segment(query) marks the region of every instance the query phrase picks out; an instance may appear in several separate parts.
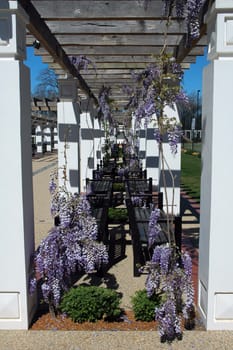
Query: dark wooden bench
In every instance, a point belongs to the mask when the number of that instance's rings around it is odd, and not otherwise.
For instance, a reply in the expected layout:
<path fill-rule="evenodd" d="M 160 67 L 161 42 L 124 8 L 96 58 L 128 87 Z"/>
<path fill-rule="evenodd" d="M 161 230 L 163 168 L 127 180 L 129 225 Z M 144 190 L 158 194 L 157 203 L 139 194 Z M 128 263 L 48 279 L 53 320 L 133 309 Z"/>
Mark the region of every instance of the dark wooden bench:
<path fill-rule="evenodd" d="M 145 208 L 133 207 L 130 197 L 126 197 L 126 203 L 128 211 L 130 228 L 132 242 L 133 252 L 133 276 L 141 276 L 140 267 L 145 265 L 147 261 L 149 261 L 153 252 L 153 248 L 157 245 L 164 244 L 168 242 L 168 237 L 166 233 L 166 224 L 167 220 L 165 215 L 163 211 L 161 211 L 161 216 L 158 221 L 161 227 L 161 231 L 157 239 L 154 243 L 153 247 L 149 247 L 148 242 L 148 229 L 150 217 L 151 209 L 149 208 Z M 173 218 L 172 223 L 174 226 L 175 242 L 178 250 L 182 249 L 181 248 L 181 232 L 182 228 L 180 215 Z"/>
<path fill-rule="evenodd" d="M 128 179 L 146 179 L 146 174 L 147 174 L 146 170 L 138 169 L 134 170 L 130 170 L 129 168 L 129 170 L 125 172 L 125 178 Z"/>
<path fill-rule="evenodd" d="M 112 190 L 112 182 L 113 181 L 104 179 L 100 180 L 91 180 L 87 178 L 86 181 L 86 187 L 88 191 L 93 194 L 109 194 Z"/>
<path fill-rule="evenodd" d="M 142 193 L 152 193 L 152 178 L 148 178 L 150 179 L 130 179 L 126 180 L 126 184 L 127 183 L 130 195 Z"/>
<path fill-rule="evenodd" d="M 88 194 L 87 197 L 91 207 L 92 214 L 95 218 L 98 226 L 98 237 L 97 239 L 105 244 L 108 240 L 108 209 L 111 203 L 111 194 L 106 195 L 100 194 Z"/>

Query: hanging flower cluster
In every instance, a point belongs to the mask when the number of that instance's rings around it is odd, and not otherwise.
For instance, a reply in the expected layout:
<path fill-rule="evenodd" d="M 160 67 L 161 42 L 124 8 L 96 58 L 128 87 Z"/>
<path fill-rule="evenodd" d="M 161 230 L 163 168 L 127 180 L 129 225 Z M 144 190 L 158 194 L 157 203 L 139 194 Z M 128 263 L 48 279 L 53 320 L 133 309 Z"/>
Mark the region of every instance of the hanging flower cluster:
<path fill-rule="evenodd" d="M 107 87 L 103 85 L 99 92 L 98 101 L 99 105 L 98 110 L 98 114 L 101 120 L 105 122 L 108 122 L 111 126 L 113 123 L 111 108 L 111 104 L 113 100 L 110 98 L 111 92 L 111 87 Z"/>
<path fill-rule="evenodd" d="M 81 56 L 71 56 L 70 59 L 71 63 L 75 66 L 79 73 L 81 70 L 85 70 L 83 71 L 86 72 L 88 71 L 88 66 L 92 66 L 94 69 L 96 74 L 96 67 L 95 65 L 90 59 L 83 55 L 79 55 Z"/>
<path fill-rule="evenodd" d="M 177 145 L 180 139 L 181 133 L 181 128 L 175 119 L 167 118 L 164 114 L 164 110 L 166 106 L 173 108 L 175 108 L 176 103 L 181 101 L 185 103 L 189 102 L 180 85 L 183 76 L 183 72 L 181 66 L 175 62 L 173 57 L 171 57 L 165 53 L 164 53 L 157 58 L 156 64 L 149 66 L 139 73 L 133 73 L 132 78 L 134 79 L 136 86 L 134 90 L 125 88 L 124 91 L 129 93 L 130 99 L 126 107 L 131 109 L 135 117 L 136 130 L 137 129 L 141 128 L 143 121 L 145 127 L 153 120 L 155 120 L 155 138 L 159 144 L 163 141 L 163 136 L 167 135 L 172 152 L 176 153 L 177 149 Z"/>
<path fill-rule="evenodd" d="M 154 209 L 151 214 L 148 231 L 149 241 L 150 248 L 154 247 L 151 261 L 147 264 L 148 272 L 148 276 L 146 282 L 146 287 L 149 298 L 154 294 L 161 294 L 163 302 L 161 304 L 155 311 L 155 318 L 158 322 L 159 326 L 159 331 L 161 342 L 171 342 L 175 339 L 182 340 L 181 320 L 183 315 L 185 327 L 191 330 L 194 326 L 195 311 L 194 306 L 194 290 L 192 280 L 192 262 L 190 257 L 187 252 L 177 252 L 177 248 L 170 244 L 156 246 L 155 244 L 161 231 L 161 227 L 159 223 L 160 213 L 160 209 Z"/>
<path fill-rule="evenodd" d="M 188 41 L 197 39 L 200 35 L 200 16 L 201 10 L 204 4 L 205 0 L 163 0 L 164 4 L 163 15 L 168 18 L 174 15 L 180 20 L 185 19 L 187 24 Z M 148 7 L 148 5 L 151 0 L 144 0 L 144 5 L 145 11 Z"/>
<path fill-rule="evenodd" d="M 86 273 L 90 273 L 101 268 L 102 264 L 107 264 L 108 260 L 108 256 L 106 248 L 102 243 L 97 242 L 97 234 L 98 230 L 95 218 L 91 214 L 90 205 L 87 199 L 57 188 L 53 177 L 52 176 L 49 186 L 52 195 L 51 208 L 51 212 L 54 217 L 58 217 L 59 224 L 51 229 L 46 238 L 42 240 L 34 256 L 34 274 L 30 282 L 30 293 L 34 292 L 38 283 L 40 284 L 44 301 L 49 304 L 50 308 L 55 309 L 58 307 L 62 295 L 70 286 L 70 281 L 72 274 L 78 271 L 82 271 Z"/>
<path fill-rule="evenodd" d="M 153 253 L 151 261 L 143 268 L 148 268 L 148 277 L 146 283 L 147 292 L 149 297 L 154 294 L 162 294 L 162 302 L 159 308 L 156 309 L 155 318 L 158 322 L 159 326 L 159 332 L 162 342 L 171 342 L 175 339 L 182 339 L 181 322 L 182 316 L 191 329 L 194 324 L 192 319 L 195 317 L 194 306 L 194 292 L 192 282 L 192 266 L 190 257 L 187 253 L 179 252 L 175 244 L 174 230 L 171 218 L 173 213 L 169 216 L 167 193 L 165 187 L 165 200 L 167 207 L 166 224 L 163 228 L 168 237 L 168 242 L 166 245 L 156 246 L 155 243 L 159 241 L 158 238 L 162 231 L 159 221 L 160 217 L 160 209 L 155 209 L 152 211 L 148 227 L 149 247 Z M 153 121 L 154 123 L 154 136 L 159 146 L 161 161 L 161 167 L 162 175 L 165 168 L 165 164 L 163 149 L 163 142 L 167 141 L 170 146 L 172 154 L 176 154 L 181 134 L 181 128 L 175 117 L 169 117 L 164 113 L 167 106 L 174 109 L 177 102 L 182 101 L 186 103 L 187 99 L 181 88 L 180 84 L 183 74 L 181 66 L 175 62 L 174 58 L 171 57 L 164 51 L 157 59 L 155 64 L 146 68 L 138 74 L 134 73 L 133 77 L 136 86 L 133 93 L 132 89 L 124 90 L 129 92 L 130 100 L 126 108 L 130 108 L 135 117 L 137 130 L 142 127 L 142 122 L 146 126 Z M 172 178 L 174 180 L 172 172 L 168 171 Z M 170 167 L 166 162 L 166 167 Z"/>

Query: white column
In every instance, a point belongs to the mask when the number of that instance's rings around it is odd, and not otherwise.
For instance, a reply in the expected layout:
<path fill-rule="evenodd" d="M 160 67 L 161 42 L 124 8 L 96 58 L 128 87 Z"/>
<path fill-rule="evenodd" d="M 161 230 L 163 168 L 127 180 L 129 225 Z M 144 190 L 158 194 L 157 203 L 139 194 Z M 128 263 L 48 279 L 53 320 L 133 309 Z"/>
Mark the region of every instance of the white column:
<path fill-rule="evenodd" d="M 146 153 L 146 157 L 145 166 L 147 170 L 147 178 L 152 178 L 153 180 L 153 185 L 155 189 L 157 189 L 159 184 L 159 150 L 157 142 L 155 139 L 154 133 L 155 129 L 155 123 L 153 119 L 148 125 L 146 130 L 145 128 L 145 139 Z"/>
<path fill-rule="evenodd" d="M 162 172 L 162 160 L 159 156 L 159 191 L 163 192 L 164 206 L 164 210 L 176 215 L 180 214 L 180 185 L 181 163 L 181 143 L 179 142 L 177 146 L 177 153 L 175 154 L 171 153 L 171 148 L 168 142 L 167 135 L 164 135 L 163 146 L 163 151 L 166 162 L 164 162 L 164 172 Z M 164 110 L 164 114 L 169 118 L 175 118 L 177 123 L 180 123 L 178 112 L 176 107 L 173 109 L 167 106 L 166 106 Z M 166 199 L 164 181 L 165 177 L 166 186 L 167 200 L 168 208 L 166 208 Z"/>
<path fill-rule="evenodd" d="M 43 137 L 43 133 L 41 125 L 37 125 L 36 130 L 36 139 L 37 153 L 42 154 Z"/>
<path fill-rule="evenodd" d="M 60 101 L 57 105 L 58 138 L 58 157 L 59 179 L 59 185 L 62 186 L 65 184 L 68 190 L 72 193 L 80 193 L 80 174 L 79 159 L 80 159 L 79 148 L 80 114 L 77 103 L 77 85 L 76 80 L 71 79 L 69 80 L 59 80 L 60 94 Z M 63 178 L 65 173 L 65 179 Z"/>
<path fill-rule="evenodd" d="M 102 133 L 103 133 L 101 129 L 100 123 L 97 117 L 96 119 L 95 117 L 94 122 L 94 129 L 95 131 L 94 146 L 95 151 L 94 156 L 94 167 L 96 168 L 98 163 L 99 165 L 102 157 L 101 148 L 101 141 Z"/>
<path fill-rule="evenodd" d="M 147 128 L 144 127 L 144 118 L 141 123 L 141 127 L 139 128 L 138 129 L 139 145 L 139 155 L 140 163 L 142 164 L 142 168 L 145 169 L 146 169 L 146 160 L 147 142 Z"/>
<path fill-rule="evenodd" d="M 94 120 L 91 114 L 91 101 L 87 102 L 86 100 L 82 102 L 82 106 L 81 104 L 82 112 L 80 118 L 80 123 L 81 129 L 80 140 L 81 162 L 80 166 L 81 180 L 81 192 L 85 192 L 86 178 L 92 178 L 92 175 L 94 167 Z"/>
<path fill-rule="evenodd" d="M 57 129 L 55 126 L 53 130 L 54 145 L 53 149 L 56 150 L 58 149 L 58 134 Z"/>
<path fill-rule="evenodd" d="M 49 125 L 47 125 L 44 129 L 44 141 L 46 145 L 46 150 L 47 152 L 51 152 L 51 129 Z"/>
<path fill-rule="evenodd" d="M 0 41 L 0 73 L 1 79 L 5 87 L 1 89 L 0 100 L 2 123 L 0 130 L 0 157 L 1 161 L 0 202 L 0 220 L 1 224 L 0 237 L 0 276 L 0 329 L 27 329 L 32 319 L 36 303 L 35 297 L 30 297 L 28 291 L 29 280 L 32 258 L 34 250 L 34 228 L 33 205 L 32 178 L 31 127 L 30 92 L 30 71 L 23 63 L 25 56 L 26 23 L 27 17 L 16 1 L 5 1 L 0 3 L 0 26 L 1 30 Z"/>
<path fill-rule="evenodd" d="M 201 195 L 200 235 L 199 252 L 199 295 L 198 306 L 207 330 L 233 330 L 233 278 L 232 274 L 233 258 L 232 248 L 233 244 L 232 225 L 232 208 L 233 188 L 232 184 L 233 164 L 232 152 L 233 148 L 233 77 L 233 0 L 215 0 L 207 17 L 207 25 L 209 41 L 208 57 L 211 63 L 204 68 L 203 91 L 203 105 L 202 162 Z"/>

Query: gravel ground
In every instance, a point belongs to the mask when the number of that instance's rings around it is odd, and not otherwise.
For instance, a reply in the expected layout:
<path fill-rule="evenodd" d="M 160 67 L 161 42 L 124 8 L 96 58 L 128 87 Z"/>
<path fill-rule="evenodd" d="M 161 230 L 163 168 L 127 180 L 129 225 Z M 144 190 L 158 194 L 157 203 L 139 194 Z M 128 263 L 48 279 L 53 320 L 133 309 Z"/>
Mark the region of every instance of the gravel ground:
<path fill-rule="evenodd" d="M 160 343 L 157 332 L 129 332 L 125 331 L 119 332 L 98 332 L 48 331 L 0 331 L 0 350 L 88 350 L 148 350 L 194 350 L 233 350 L 233 332 L 225 331 L 200 332 L 198 331 L 185 332 L 182 341 L 172 343 L 172 345 Z"/>

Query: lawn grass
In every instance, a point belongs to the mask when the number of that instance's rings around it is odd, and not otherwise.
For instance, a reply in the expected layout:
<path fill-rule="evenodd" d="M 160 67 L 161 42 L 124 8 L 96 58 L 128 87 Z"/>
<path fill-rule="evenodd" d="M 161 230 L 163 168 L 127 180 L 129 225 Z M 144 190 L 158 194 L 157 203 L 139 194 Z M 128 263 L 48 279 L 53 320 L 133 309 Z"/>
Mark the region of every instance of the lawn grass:
<path fill-rule="evenodd" d="M 196 156 L 195 156 L 182 152 L 181 159 L 181 185 L 191 196 L 199 201 L 200 201 L 200 186 L 201 164 L 201 159 Z"/>

